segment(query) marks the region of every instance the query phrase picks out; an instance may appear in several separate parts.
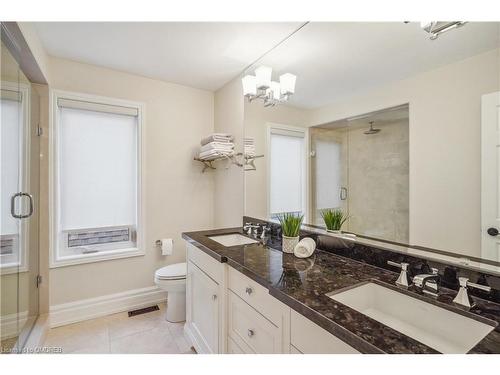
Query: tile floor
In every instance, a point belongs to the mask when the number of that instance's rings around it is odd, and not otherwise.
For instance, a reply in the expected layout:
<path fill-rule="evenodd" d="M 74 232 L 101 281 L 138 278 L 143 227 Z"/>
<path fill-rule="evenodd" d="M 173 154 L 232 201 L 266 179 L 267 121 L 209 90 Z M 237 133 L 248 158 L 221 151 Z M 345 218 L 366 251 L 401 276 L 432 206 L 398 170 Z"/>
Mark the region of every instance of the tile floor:
<path fill-rule="evenodd" d="M 174 354 L 194 354 L 183 334 L 183 323 L 171 323 L 165 320 L 165 304 L 160 304 L 160 310 L 139 315 L 129 318 L 126 312 L 119 313 L 86 321 L 51 329 L 43 346 L 62 347 L 62 353 L 113 354 L 147 354 L 151 353 Z"/>

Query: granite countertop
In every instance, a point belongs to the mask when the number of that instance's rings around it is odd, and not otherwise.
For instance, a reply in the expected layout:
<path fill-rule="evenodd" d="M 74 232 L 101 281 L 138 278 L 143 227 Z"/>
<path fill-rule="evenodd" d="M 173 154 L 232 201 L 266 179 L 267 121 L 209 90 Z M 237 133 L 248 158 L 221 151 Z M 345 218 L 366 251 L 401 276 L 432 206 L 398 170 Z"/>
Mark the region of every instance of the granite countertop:
<path fill-rule="evenodd" d="M 293 254 L 287 254 L 273 248 L 273 244 L 266 246 L 260 243 L 247 245 L 226 247 L 207 237 L 211 236 L 232 233 L 243 233 L 241 227 L 183 233 L 183 238 L 220 262 L 224 262 L 267 288 L 271 295 L 341 339 L 362 353 L 404 353 L 408 354 L 431 353 L 439 353 L 435 350 L 330 298 L 326 294 L 371 281 L 491 325 L 496 327 L 488 335 L 469 351 L 469 353 L 500 353 L 500 305 L 492 302 L 480 300 L 471 311 L 451 303 L 457 292 L 442 288 L 437 299 L 422 294 L 411 288 L 407 290 L 397 287 L 394 283 L 399 274 L 324 251 L 316 250 L 312 257 L 305 259 L 296 258 Z"/>

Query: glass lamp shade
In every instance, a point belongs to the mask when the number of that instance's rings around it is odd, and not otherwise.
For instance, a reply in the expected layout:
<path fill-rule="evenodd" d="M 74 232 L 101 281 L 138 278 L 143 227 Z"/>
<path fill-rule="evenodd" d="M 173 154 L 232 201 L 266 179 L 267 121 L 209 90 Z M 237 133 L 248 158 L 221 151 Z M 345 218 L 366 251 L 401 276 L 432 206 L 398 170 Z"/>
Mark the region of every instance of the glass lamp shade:
<path fill-rule="evenodd" d="M 296 76 L 290 73 L 287 73 L 280 76 L 280 82 L 281 94 L 285 95 L 289 95 L 294 93 L 295 90 Z"/>
<path fill-rule="evenodd" d="M 247 75 L 242 78 L 242 80 L 243 92 L 244 96 L 251 96 L 256 95 L 257 91 L 256 81 L 256 77 L 252 75 Z"/>
<path fill-rule="evenodd" d="M 275 81 L 271 81 L 271 84 L 270 89 L 272 93 L 272 99 L 277 100 L 281 99 L 280 98 L 281 92 L 280 87 L 280 83 Z"/>
<path fill-rule="evenodd" d="M 272 72 L 272 68 L 264 66 L 261 66 L 255 70 L 256 80 L 256 87 L 259 89 L 264 90 L 270 87 L 271 81 Z"/>

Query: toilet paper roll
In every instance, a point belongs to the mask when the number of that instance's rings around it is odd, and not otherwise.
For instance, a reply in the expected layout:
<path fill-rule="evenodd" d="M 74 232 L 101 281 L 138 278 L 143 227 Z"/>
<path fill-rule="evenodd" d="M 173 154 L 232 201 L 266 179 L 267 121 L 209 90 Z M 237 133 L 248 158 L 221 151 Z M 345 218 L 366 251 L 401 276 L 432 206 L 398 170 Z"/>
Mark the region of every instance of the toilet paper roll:
<path fill-rule="evenodd" d="M 168 239 L 161 239 L 161 247 L 162 255 L 171 255 L 173 251 L 173 240 L 170 238 L 166 238 Z"/>

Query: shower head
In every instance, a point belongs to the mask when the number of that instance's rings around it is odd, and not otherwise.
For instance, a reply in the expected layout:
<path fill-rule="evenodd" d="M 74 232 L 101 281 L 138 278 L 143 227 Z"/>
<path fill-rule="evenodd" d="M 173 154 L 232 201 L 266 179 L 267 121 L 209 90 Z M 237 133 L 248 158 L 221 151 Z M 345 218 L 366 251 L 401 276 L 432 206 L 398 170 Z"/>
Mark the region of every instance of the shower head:
<path fill-rule="evenodd" d="M 381 129 L 377 129 L 373 128 L 373 125 L 374 121 L 370 121 L 369 123 L 370 125 L 369 129 L 365 131 L 364 132 L 365 135 L 369 135 L 378 133 L 382 130 Z"/>

